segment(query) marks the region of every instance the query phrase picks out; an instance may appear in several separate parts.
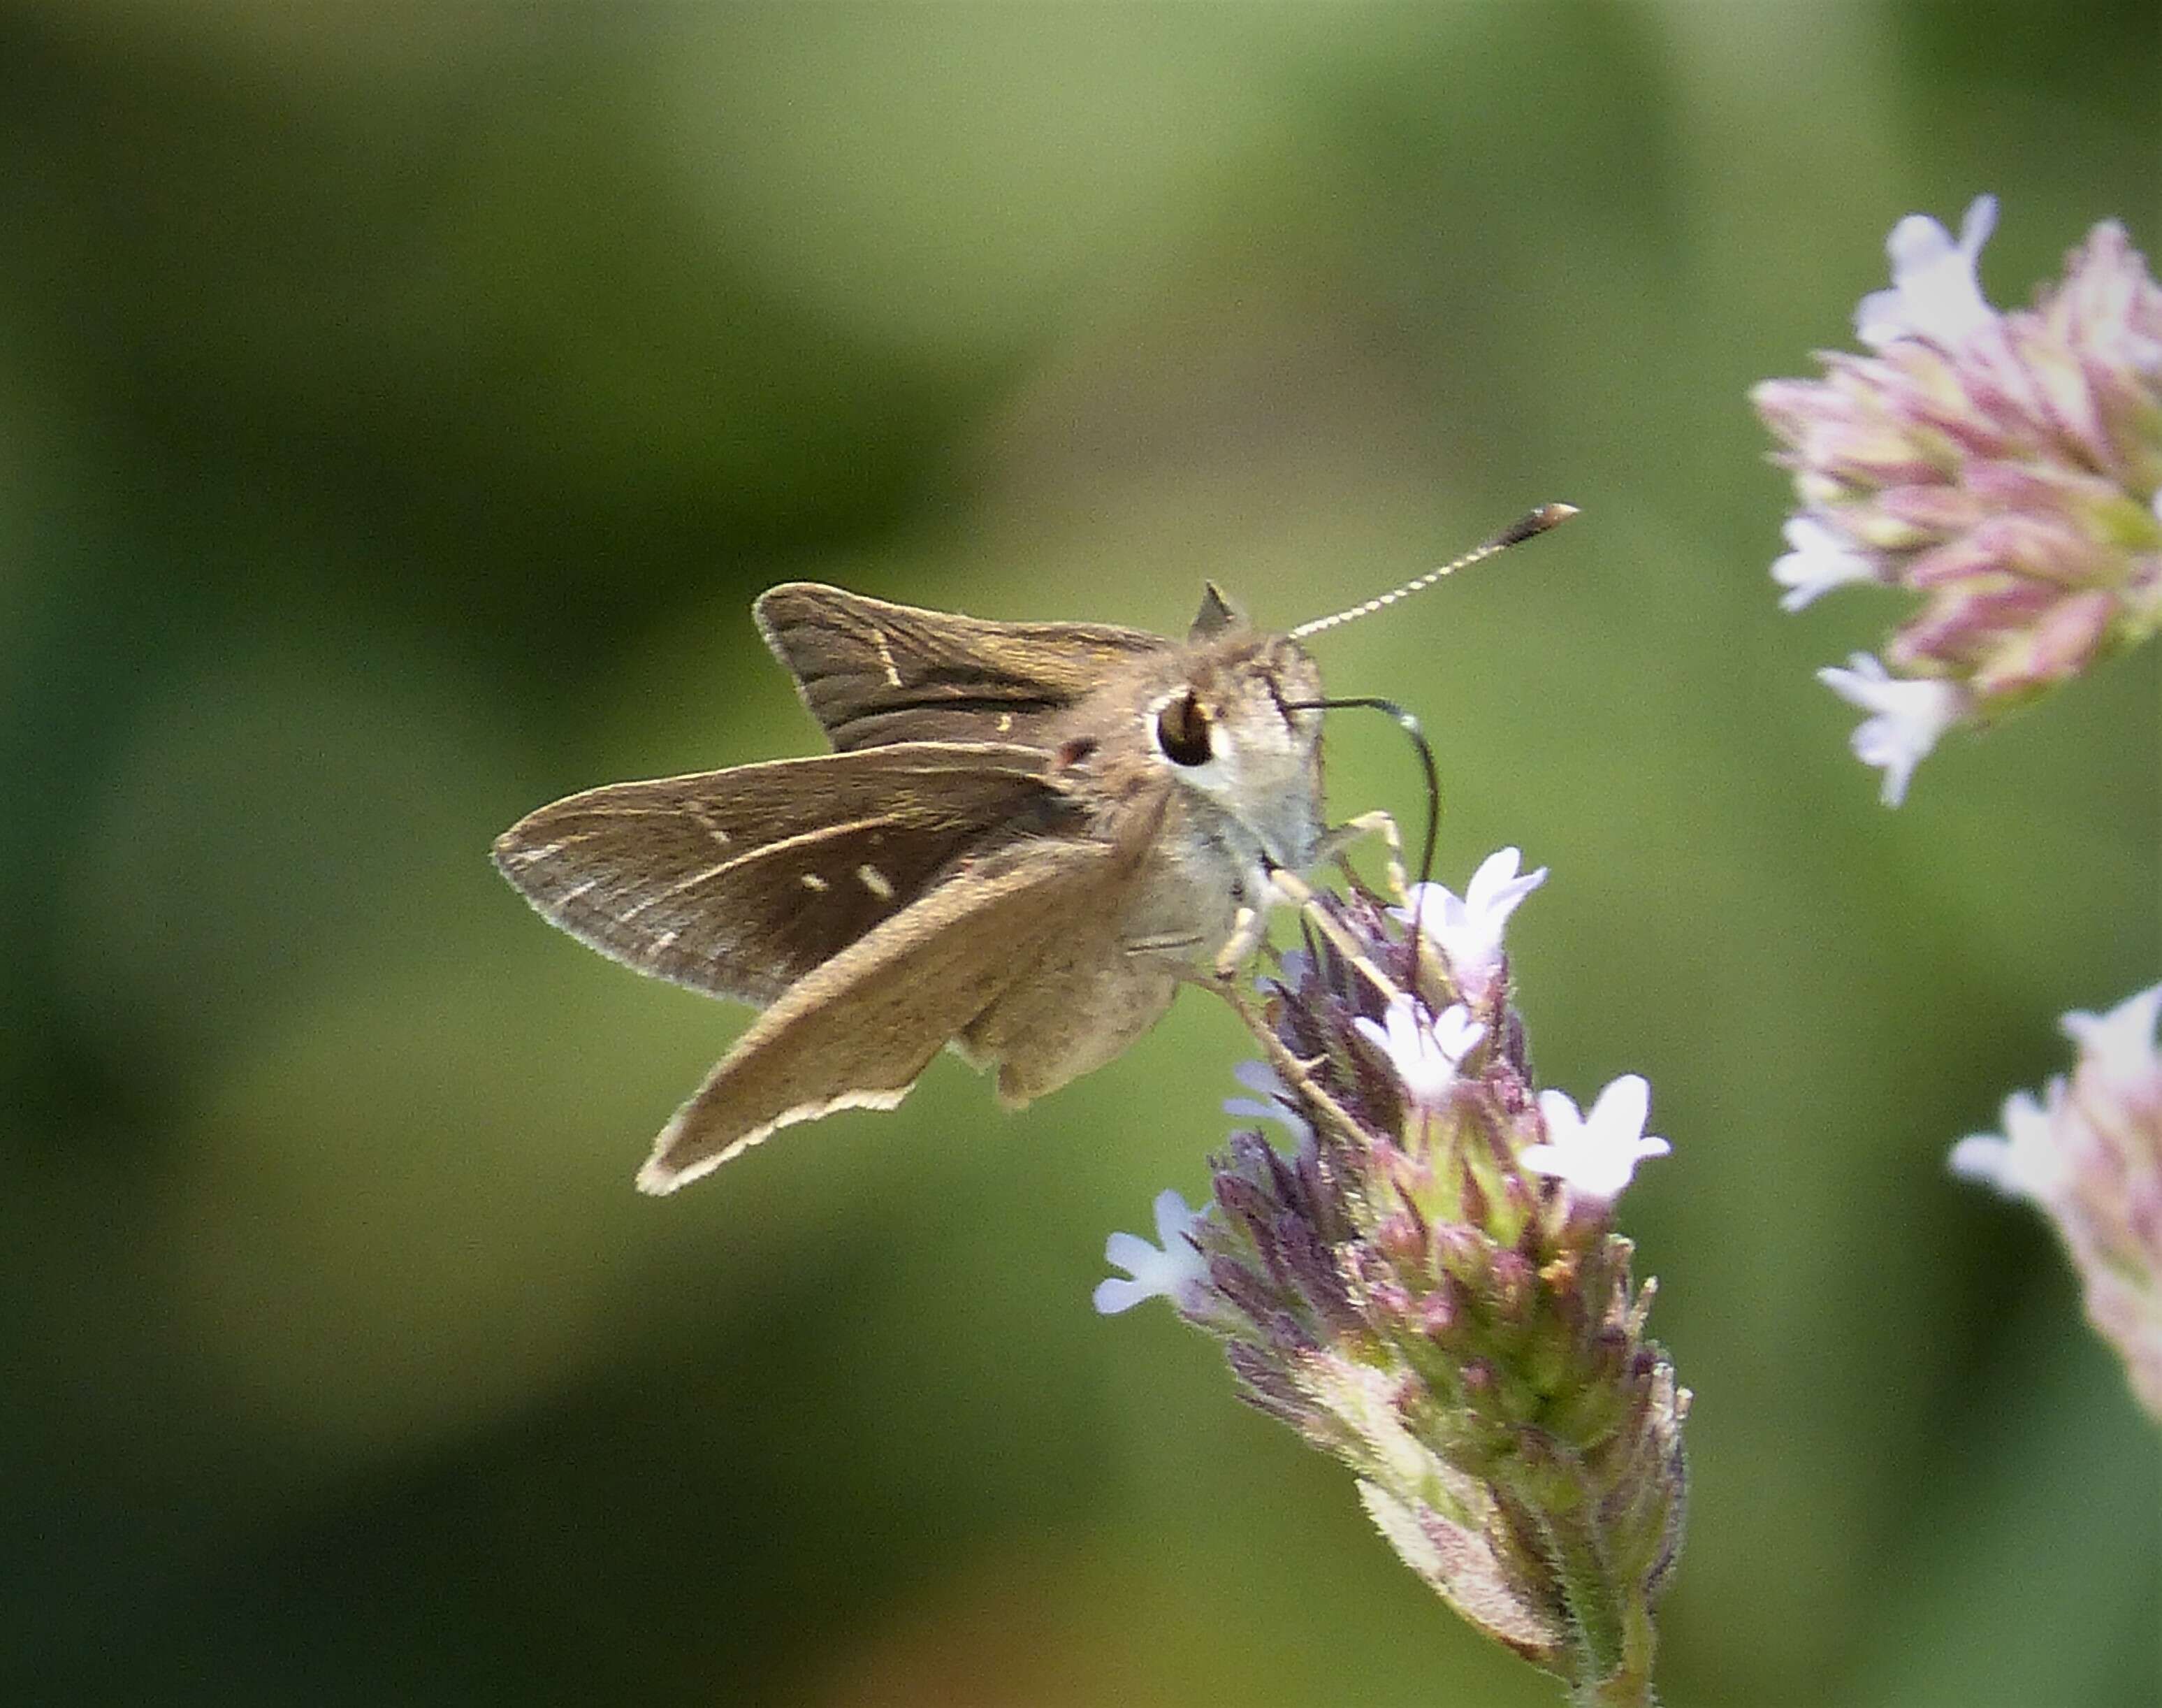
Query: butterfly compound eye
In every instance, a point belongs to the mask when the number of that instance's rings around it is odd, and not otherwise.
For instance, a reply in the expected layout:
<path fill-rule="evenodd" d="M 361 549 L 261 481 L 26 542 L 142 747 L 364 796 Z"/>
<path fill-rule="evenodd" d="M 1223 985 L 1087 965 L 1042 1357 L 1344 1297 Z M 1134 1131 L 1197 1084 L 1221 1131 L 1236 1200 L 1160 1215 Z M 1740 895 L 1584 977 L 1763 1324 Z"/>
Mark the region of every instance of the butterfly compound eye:
<path fill-rule="evenodd" d="M 1157 743 L 1167 758 L 1181 766 L 1193 767 L 1206 763 L 1211 757 L 1209 720 L 1190 690 L 1178 695 L 1163 707 L 1157 715 L 1156 728 Z"/>

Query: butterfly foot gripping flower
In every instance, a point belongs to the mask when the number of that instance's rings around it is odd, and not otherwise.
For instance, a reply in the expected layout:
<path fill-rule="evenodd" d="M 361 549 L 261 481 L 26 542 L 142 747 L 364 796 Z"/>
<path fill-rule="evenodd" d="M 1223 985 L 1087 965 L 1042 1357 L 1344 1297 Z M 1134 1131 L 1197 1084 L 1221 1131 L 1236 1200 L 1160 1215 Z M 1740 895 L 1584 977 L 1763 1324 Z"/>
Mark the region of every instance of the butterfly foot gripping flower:
<path fill-rule="evenodd" d="M 2162 984 L 2133 995 L 2103 1016 L 2077 1011 L 2063 1016 L 2062 1027 L 2079 1048 L 2071 1077 L 2051 1079 L 2039 1100 L 2023 1090 L 2006 1100 L 2002 1135 L 1977 1135 L 1960 1141 L 1950 1156 L 1953 1172 L 2031 1202 L 2052 1221 L 2081 1277 L 2089 1319 L 2123 1360 L 2135 1396 L 2158 1423 L 2162 1423 L 2162 1058 L 2154 1037 L 2162 1010 Z"/>
<path fill-rule="evenodd" d="M 1910 215 L 1889 238 L 1893 285 L 1862 300 L 1856 333 L 1872 353 L 1821 353 L 1822 379 L 1768 380 L 1751 394 L 1758 415 L 1784 448 L 1775 460 L 1793 471 L 1800 510 L 1784 526 L 1789 551 L 1772 567 L 1790 611 L 1838 587 L 1869 582 L 1907 589 L 1918 601 L 1877 659 L 1865 654 L 1820 676 L 1869 716 L 1853 739 L 1857 756 L 1884 771 L 1883 800 L 1898 805 L 1914 767 L 1949 728 L 1986 724 L 2154 634 L 2162 619 L 2162 294 L 2118 223 L 2098 224 L 2030 308 L 1998 312 L 1983 298 L 1975 269 L 1996 215 L 1992 197 L 1971 206 L 1956 241 L 1934 219 Z"/>
<path fill-rule="evenodd" d="M 1313 946 L 1280 955 L 1252 1024 L 1269 1059 L 1240 1073 L 1250 1093 L 1226 1108 L 1277 1120 L 1292 1142 L 1278 1149 L 1257 1128 L 1236 1132 L 1213 1163 L 1211 1201 L 1198 1212 L 1169 1193 L 1157 1201 L 1162 1250 L 1115 1235 L 1108 1256 L 1135 1277 L 1099 1288 L 1098 1308 L 1110 1312 L 1162 1292 L 1185 1319 L 1222 1338 L 1241 1396 L 1349 1466 L 1375 1523 L 1407 1564 L 1475 1627 L 1574 1684 L 1580 1702 L 1649 1702 L 1653 1608 L 1679 1549 L 1685 1483 L 1681 1428 L 1689 1402 L 1664 1350 L 1644 1334 L 1652 1288 L 1632 1284 L 1629 1243 L 1613 1230 L 1612 1207 L 1637 1161 L 1668 1148 L 1644 1133 L 1649 1087 L 1636 1075 L 1615 1080 L 1585 1113 L 1562 1092 L 1534 1090 L 1521 1021 L 1510 1002 L 1497 916 L 1459 926 L 1445 943 L 1359 888 L 1321 900 Z M 1518 880 L 1513 849 L 1455 909 L 1505 917 L 1544 873 Z M 1434 885 L 1418 899 L 1422 922 L 1437 922 L 1445 893 Z"/>

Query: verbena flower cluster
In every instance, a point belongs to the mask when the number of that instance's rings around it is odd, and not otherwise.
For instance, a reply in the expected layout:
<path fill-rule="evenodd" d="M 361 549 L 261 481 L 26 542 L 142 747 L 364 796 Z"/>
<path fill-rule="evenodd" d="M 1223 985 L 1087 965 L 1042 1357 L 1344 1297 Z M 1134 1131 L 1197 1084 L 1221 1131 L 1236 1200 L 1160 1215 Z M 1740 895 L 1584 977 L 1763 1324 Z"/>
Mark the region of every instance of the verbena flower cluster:
<path fill-rule="evenodd" d="M 1501 926 L 1545 872 L 1522 875 L 1514 849 L 1487 860 L 1463 896 L 1419 885 L 1396 907 L 1363 890 L 1319 899 L 1307 948 L 1282 953 L 1251 1021 L 1267 1054 L 1239 1074 L 1250 1095 L 1225 1104 L 1227 1112 L 1282 1129 L 1281 1148 L 1257 1125 L 1236 1132 L 1213 1163 L 1211 1202 L 1195 1213 L 1173 1192 L 1157 1200 L 1158 1245 L 1116 1234 L 1105 1255 L 1128 1275 L 1102 1282 L 1095 1303 L 1106 1313 L 1162 1294 L 1187 1320 L 1222 1338 L 1242 1396 L 1351 1468 L 1368 1512 L 1404 1560 L 1473 1625 L 1574 1684 L 1582 1702 L 1648 1701 L 1653 1607 L 1679 1550 L 1686 1484 L 1681 1430 L 1688 1403 L 1666 1353 L 1644 1333 L 1652 1288 L 1632 1286 L 1629 1243 L 1613 1231 L 1612 1205 L 1637 1162 L 1668 1148 L 1644 1132 L 1649 1088 L 1636 1075 L 1615 1080 L 1585 1113 L 1563 1092 L 1534 1090 L 1523 1026 L 1511 1001 Z"/>
<path fill-rule="evenodd" d="M 2133 1392 L 2150 1414 L 2162 1423 L 2162 1053 L 2156 1047 L 2157 1017 L 2162 1017 L 2162 984 L 2132 996 L 2106 1015 L 2067 1013 L 2060 1024 L 2079 1050 L 2073 1073 L 2050 1080 L 2039 1097 L 2017 1092 L 2003 1105 L 2003 1133 L 1969 1136 L 1953 1148 L 1953 1171 L 2034 1204 L 2052 1221 L 2081 1277 L 2089 1319 L 2124 1361 Z"/>
<path fill-rule="evenodd" d="M 2097 225 L 2031 308 L 1999 313 L 1982 295 L 1976 264 L 1996 220 L 1993 198 L 1971 206 L 1956 240 L 1935 219 L 1910 215 L 1888 241 L 1893 285 L 1862 300 L 1856 335 L 1874 353 L 1820 353 L 1822 379 L 1768 380 L 1751 393 L 1760 417 L 1783 445 L 1801 508 L 1784 525 L 1789 551 L 1773 567 L 1790 611 L 1840 586 L 1867 582 L 1904 588 L 1920 599 L 1877 658 L 1864 653 L 1819 674 L 1837 693 L 1869 714 L 1853 736 L 1857 756 L 1883 771 L 1883 799 L 1898 805 L 1916 765 L 1951 727 L 1984 724 L 2155 632 L 2162 613 L 2162 295 L 2118 222 Z"/>

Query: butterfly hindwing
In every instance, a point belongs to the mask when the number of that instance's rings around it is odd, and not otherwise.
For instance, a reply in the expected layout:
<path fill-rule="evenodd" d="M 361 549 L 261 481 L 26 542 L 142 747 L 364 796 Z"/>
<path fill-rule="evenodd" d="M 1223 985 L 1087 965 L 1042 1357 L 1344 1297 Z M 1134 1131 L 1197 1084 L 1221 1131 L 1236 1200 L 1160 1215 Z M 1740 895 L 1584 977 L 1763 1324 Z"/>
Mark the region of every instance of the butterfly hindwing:
<path fill-rule="evenodd" d="M 639 1181 L 643 1190 L 665 1193 L 710 1170 L 778 1128 L 849 1107 L 890 1108 L 898 1104 L 937 1052 L 1031 973 L 1058 936 L 1078 919 L 1100 916 L 1121 858 L 1112 844 L 1085 838 L 1031 838 L 985 856 L 973 867 L 967 885 L 943 885 L 880 925 L 792 987 L 760 1016 L 666 1127 Z"/>

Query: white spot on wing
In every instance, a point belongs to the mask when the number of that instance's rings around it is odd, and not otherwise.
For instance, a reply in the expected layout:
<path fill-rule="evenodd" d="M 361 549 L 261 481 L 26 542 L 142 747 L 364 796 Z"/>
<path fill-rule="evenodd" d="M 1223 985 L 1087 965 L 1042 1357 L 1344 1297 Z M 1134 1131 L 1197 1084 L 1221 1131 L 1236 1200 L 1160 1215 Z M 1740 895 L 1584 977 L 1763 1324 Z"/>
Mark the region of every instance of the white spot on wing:
<path fill-rule="evenodd" d="M 827 880 L 815 873 L 807 872 L 802 874 L 800 880 L 804 888 L 814 893 L 825 893 L 830 887 Z"/>
<path fill-rule="evenodd" d="M 867 863 L 858 866 L 855 875 L 865 889 L 882 901 L 890 901 L 895 894 L 894 885 L 875 867 Z"/>
<path fill-rule="evenodd" d="M 882 631 L 874 629 L 872 632 L 876 649 L 881 661 L 888 685 L 896 689 L 903 687 L 904 684 L 885 636 Z"/>

